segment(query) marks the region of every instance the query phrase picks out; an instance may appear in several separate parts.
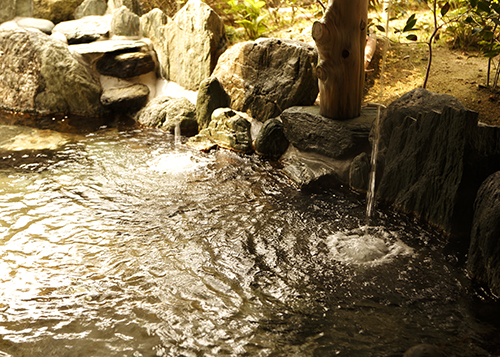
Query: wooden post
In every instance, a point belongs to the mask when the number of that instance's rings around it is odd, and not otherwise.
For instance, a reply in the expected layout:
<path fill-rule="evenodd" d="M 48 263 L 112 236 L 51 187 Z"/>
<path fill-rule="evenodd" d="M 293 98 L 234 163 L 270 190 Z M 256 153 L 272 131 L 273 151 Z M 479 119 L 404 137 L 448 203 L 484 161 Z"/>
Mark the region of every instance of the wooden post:
<path fill-rule="evenodd" d="M 329 0 L 329 6 L 323 18 L 313 24 L 312 35 L 318 49 L 320 60 L 317 70 L 317 75 L 319 80 L 320 98 L 320 111 L 321 115 L 338 120 L 355 118 L 360 116 L 365 76 L 364 69 L 364 57 L 367 29 L 368 0 Z"/>

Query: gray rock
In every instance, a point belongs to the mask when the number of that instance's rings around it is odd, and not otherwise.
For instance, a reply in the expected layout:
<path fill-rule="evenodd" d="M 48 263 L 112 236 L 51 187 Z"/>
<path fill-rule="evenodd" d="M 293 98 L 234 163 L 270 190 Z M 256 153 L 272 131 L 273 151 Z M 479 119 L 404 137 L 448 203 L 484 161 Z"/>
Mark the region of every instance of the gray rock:
<path fill-rule="evenodd" d="M 318 54 L 315 47 L 297 41 L 277 39 L 262 39 L 254 42 L 247 42 L 234 45 L 222 55 L 213 74 L 217 77 L 232 99 L 231 107 L 236 110 L 247 112 L 250 116 L 263 122 L 270 118 L 277 117 L 284 110 L 293 106 L 307 106 L 313 104 L 319 91 L 315 69 L 318 62 Z"/>
<path fill-rule="evenodd" d="M 127 7 L 128 9 L 134 13 L 139 16 L 142 16 L 142 8 L 141 1 L 139 0 L 108 0 L 108 8 L 107 13 L 113 13 L 114 10 L 117 9 L 121 8 L 123 6 Z"/>
<path fill-rule="evenodd" d="M 318 105 L 308 107 L 293 107 L 286 110 L 280 116 L 284 124 L 285 134 L 287 138 L 297 149 L 307 152 L 314 152 L 328 157 L 340 159 L 351 156 L 353 157 L 366 150 L 369 146 L 368 138 L 372 123 L 376 117 L 376 108 L 363 108 L 361 116 L 355 119 L 339 121 L 334 120 L 324 117 L 319 114 L 320 109 Z"/>
<path fill-rule="evenodd" d="M 472 279 L 489 288 L 496 296 L 500 296 L 500 170 L 487 178 L 484 183 L 480 186 L 474 206 L 474 214 L 470 245 L 468 255 L 467 268 Z"/>
<path fill-rule="evenodd" d="M 75 11 L 77 7 L 81 4 L 83 0 L 33 0 L 33 17 L 46 19 L 51 21 L 56 24 L 65 21 L 72 20 Z M 21 16 L 20 14 L 17 15 Z"/>
<path fill-rule="evenodd" d="M 31 28 L 39 30 L 47 34 L 51 34 L 53 29 L 55 25 L 51 21 L 43 19 L 32 18 L 26 17 L 19 17 L 14 19 L 14 20 L 19 27 L 26 28 Z"/>
<path fill-rule="evenodd" d="M 106 0 L 84 0 L 77 8 L 75 11 L 74 18 L 79 19 L 88 16 L 101 16 L 105 14 L 108 6 Z"/>
<path fill-rule="evenodd" d="M 174 132 L 177 125 L 179 126 L 182 135 L 192 135 L 197 133 L 198 129 L 198 125 L 196 121 L 195 106 L 190 101 L 185 98 L 173 98 L 166 96 L 156 97 L 151 101 L 137 114 L 136 119 L 139 123 L 146 126 L 162 128 L 162 129 Z"/>
<path fill-rule="evenodd" d="M 163 31 L 164 25 L 168 24 L 168 18 L 160 9 L 156 8 L 140 17 L 141 32 L 144 37 L 151 39 L 154 43 L 158 43 L 163 37 Z"/>
<path fill-rule="evenodd" d="M 140 17 L 125 6 L 115 9 L 112 14 L 111 27 L 111 34 L 115 36 L 138 37 L 140 36 Z"/>
<path fill-rule="evenodd" d="M 450 246 L 462 253 L 467 249 L 473 214 L 473 203 L 479 186 L 490 174 L 500 169 L 500 128 L 492 127 L 478 126 L 476 113 L 461 108 L 461 104 L 454 97 L 425 93 L 420 90 L 404 96 L 389 106 L 383 117 L 380 129 L 381 135 L 380 145 L 383 160 L 382 165 L 383 173 L 378 184 L 377 194 L 380 198 L 392 203 L 394 207 L 402 211 L 412 213 L 416 216 L 433 224 L 451 235 Z M 418 112 L 418 101 L 421 101 L 423 114 L 413 117 L 403 116 L 411 111 Z M 426 97 L 440 108 L 440 112 L 427 110 L 429 104 Z M 447 101 L 452 107 L 443 107 Z M 404 112 L 399 114 L 398 107 Z"/>
<path fill-rule="evenodd" d="M 89 16 L 76 20 L 62 22 L 58 24 L 53 28 L 52 33 L 57 32 L 62 33 L 66 37 L 69 45 L 70 44 L 89 43 L 100 39 L 109 37 L 111 26 L 110 24 L 111 20 L 111 16 Z"/>
<path fill-rule="evenodd" d="M 16 16 L 25 17 L 29 17 L 33 16 L 33 7 L 32 0 L 15 0 L 16 6 Z"/>
<path fill-rule="evenodd" d="M 198 125 L 200 129 L 204 129 L 209 125 L 213 111 L 218 108 L 226 108 L 230 106 L 230 98 L 216 77 L 212 76 L 202 81 L 197 95 L 196 112 Z"/>
<path fill-rule="evenodd" d="M 158 41 L 152 40 L 160 60 L 163 77 L 176 83 L 189 90 L 197 90 L 201 82 L 210 76 L 217 63 L 218 58 L 226 48 L 228 43 L 223 22 L 217 14 L 206 4 L 200 0 L 189 0 L 186 4 L 165 27 L 164 32 L 165 38 Z"/>
<path fill-rule="evenodd" d="M 368 191 L 370 169 L 371 170 L 370 160 L 367 154 L 364 152 L 354 158 L 351 164 L 349 172 L 349 183 L 350 187 L 358 191 L 364 192 Z"/>
<path fill-rule="evenodd" d="M 198 124 L 196 120 L 196 110 L 195 105 L 185 98 L 181 97 L 182 98 L 174 98 L 168 101 L 164 109 L 165 119 L 161 127 L 163 129 L 174 133 L 176 126 L 179 126 L 181 135 L 195 135 L 198 131 Z"/>
<path fill-rule="evenodd" d="M 278 158 L 284 154 L 289 146 L 289 142 L 284 133 L 283 123 L 279 119 L 275 118 L 266 121 L 260 130 L 254 145 L 256 153 L 260 155 L 272 158 Z"/>
<path fill-rule="evenodd" d="M 150 92 L 148 87 L 143 84 L 134 84 L 129 86 L 120 88 L 114 88 L 106 90 L 102 93 L 101 102 L 104 106 L 115 112 L 130 114 L 134 114 L 146 104 Z"/>
<path fill-rule="evenodd" d="M 148 73 L 155 70 L 155 63 L 151 55 L 151 54 L 143 52 L 131 52 L 127 53 L 112 53 L 106 54 L 97 61 L 96 68 L 100 74 L 120 78 L 129 78 Z"/>
<path fill-rule="evenodd" d="M 75 60 L 65 44 L 39 32 L 19 30 L 15 32 L 0 32 L 0 51 L 3 55 L 0 64 L 0 95 L 3 109 L 25 113 L 37 113 L 45 115 L 56 113 L 72 114 L 92 116 L 101 116 L 103 109 L 99 100 L 101 90 L 100 83 L 93 76 L 89 69 Z"/>
<path fill-rule="evenodd" d="M 218 108 L 213 113 L 209 126 L 205 129 L 201 130 L 199 134 L 189 140 L 189 145 L 196 147 L 208 147 L 208 143 L 214 143 L 221 147 L 235 151 L 245 153 L 249 153 L 253 151 L 251 133 L 251 123 L 242 115 L 228 108 Z"/>
<path fill-rule="evenodd" d="M 0 13 L 0 23 L 6 22 L 11 20 L 16 17 L 16 1 L 10 0 L 0 0 L 0 6 L 2 10 Z"/>

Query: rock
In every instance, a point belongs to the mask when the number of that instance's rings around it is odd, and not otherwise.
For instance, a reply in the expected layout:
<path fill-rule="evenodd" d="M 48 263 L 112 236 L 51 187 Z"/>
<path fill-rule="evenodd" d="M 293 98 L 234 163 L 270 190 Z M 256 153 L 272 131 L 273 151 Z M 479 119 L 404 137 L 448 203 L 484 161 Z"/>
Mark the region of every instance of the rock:
<path fill-rule="evenodd" d="M 26 17 L 19 17 L 14 19 L 15 22 L 19 27 L 24 28 L 30 28 L 39 30 L 45 33 L 50 35 L 52 32 L 53 27 L 54 29 L 54 23 L 48 20 Z"/>
<path fill-rule="evenodd" d="M 206 4 L 200 0 L 189 0 L 185 6 L 166 25 L 164 29 L 164 38 L 157 40 L 152 39 L 155 49 L 159 54 L 162 76 L 167 79 L 177 83 L 188 90 L 198 90 L 200 83 L 211 75 L 219 57 L 226 48 L 228 43 L 223 22 L 217 14 Z"/>
<path fill-rule="evenodd" d="M 111 27 L 111 34 L 115 36 L 138 37 L 140 36 L 140 19 L 138 15 L 134 13 L 128 8 L 125 6 L 123 6 L 114 10 L 112 14 Z"/>
<path fill-rule="evenodd" d="M 2 100 L 2 109 L 10 111 L 48 115 L 55 113 L 59 113 L 92 116 L 101 116 L 103 109 L 99 100 L 101 89 L 99 82 L 93 76 L 89 69 L 77 62 L 68 49 L 66 45 L 40 32 L 21 30 L 13 32 L 0 32 L 0 51 L 3 55 L 0 64 L 0 96 Z"/>
<path fill-rule="evenodd" d="M 29 17 L 33 16 L 33 7 L 32 0 L 14 0 L 14 1 L 16 5 L 16 16 L 23 17 Z"/>
<path fill-rule="evenodd" d="M 164 26 L 168 23 L 168 18 L 160 9 L 156 8 L 140 17 L 141 32 L 144 37 L 151 39 L 154 43 L 158 43 L 162 39 Z"/>
<path fill-rule="evenodd" d="M 201 130 L 199 134 L 189 140 L 189 145 L 196 147 L 208 147 L 207 143 L 214 143 L 221 147 L 235 151 L 244 153 L 248 153 L 252 152 L 251 123 L 243 116 L 244 114 L 235 112 L 229 108 L 218 108 L 213 113 L 209 126 L 205 129 Z"/>
<path fill-rule="evenodd" d="M 125 87 L 108 89 L 103 92 L 101 98 L 101 103 L 106 107 L 115 112 L 130 114 L 133 114 L 142 108 L 146 104 L 150 92 L 148 86 L 141 84 L 135 84 Z"/>
<path fill-rule="evenodd" d="M 319 114 L 320 109 L 318 105 L 309 107 L 293 107 L 286 110 L 280 116 L 283 122 L 286 137 L 297 149 L 307 152 L 315 152 L 322 155 L 333 158 L 340 159 L 350 156 L 354 157 L 369 147 L 368 138 L 372 123 L 376 117 L 376 108 L 363 108 L 361 116 L 355 119 L 339 121 L 334 120 L 324 117 Z"/>
<path fill-rule="evenodd" d="M 405 212 L 411 213 L 448 233 L 454 238 L 450 240 L 450 247 L 462 254 L 469 245 L 468 239 L 472 225 L 473 205 L 479 186 L 490 174 L 500 169 L 500 128 L 494 127 L 478 126 L 477 113 L 466 110 L 455 98 L 449 96 L 426 93 L 419 90 L 410 92 L 389 106 L 382 118 L 380 130 L 381 134 L 380 149 L 383 161 L 377 161 L 377 165 L 383 166 L 383 172 L 377 186 L 377 194 L 379 198 L 392 203 L 393 207 Z M 418 112 L 418 102 L 422 107 L 422 114 L 412 117 L 404 115 Z M 439 111 L 429 111 L 432 103 Z M 446 103 L 450 103 L 449 107 L 443 107 Z"/>
<path fill-rule="evenodd" d="M 436 346 L 427 344 L 421 344 L 413 347 L 406 351 L 403 357 L 444 357 L 444 355 Z"/>
<path fill-rule="evenodd" d="M 269 120 L 265 122 L 260 131 L 254 144 L 256 153 L 260 155 L 272 158 L 278 158 L 284 154 L 289 146 L 289 142 L 286 137 L 284 133 L 284 129 L 283 124 L 280 119 L 275 118 Z"/>
<path fill-rule="evenodd" d="M 136 120 L 143 125 L 148 126 L 161 128 L 173 132 L 178 124 L 180 129 L 182 135 L 192 135 L 197 133 L 198 127 L 196 120 L 195 105 L 185 98 L 173 98 L 166 96 L 153 98 L 154 99 L 136 115 Z"/>
<path fill-rule="evenodd" d="M 313 104 L 319 91 L 315 69 L 318 62 L 318 54 L 315 47 L 297 41 L 277 39 L 260 39 L 254 42 L 247 42 L 234 45 L 222 55 L 213 74 L 217 77 L 232 99 L 231 107 L 236 110 L 246 112 L 254 118 L 263 122 L 270 118 L 277 117 L 284 110 L 293 106 L 307 106 Z"/>
<path fill-rule="evenodd" d="M 88 16 L 77 20 L 67 21 L 59 23 L 53 28 L 52 32 L 59 32 L 65 35 L 69 44 L 89 43 L 97 40 L 109 37 L 111 26 L 111 16 Z"/>
<path fill-rule="evenodd" d="M 140 0 L 108 0 L 108 8 L 107 13 L 113 13 L 114 10 L 117 9 L 121 8 L 123 6 L 127 7 L 128 9 L 134 13 L 139 16 L 142 16 L 142 6 Z"/>
<path fill-rule="evenodd" d="M 470 246 L 468 252 L 467 269 L 472 279 L 489 288 L 494 295 L 500 296 L 500 170 L 488 177 L 480 187 L 474 205 L 474 212 Z"/>
<path fill-rule="evenodd" d="M 196 110 L 197 121 L 200 129 L 204 129 L 209 125 L 213 111 L 218 108 L 226 108 L 230 106 L 230 98 L 216 77 L 212 76 L 201 82 L 197 97 Z"/>
<path fill-rule="evenodd" d="M 72 20 L 76 9 L 82 2 L 84 0 L 33 0 L 33 17 L 40 18 L 49 20 L 56 24 L 60 22 L 65 21 Z"/>
<path fill-rule="evenodd" d="M 101 16 L 105 14 L 107 9 L 108 4 L 106 0 L 84 0 L 77 8 L 75 11 L 74 18 L 79 19 L 88 16 Z"/>
<path fill-rule="evenodd" d="M 352 162 L 350 167 L 349 174 L 349 183 L 350 187 L 358 191 L 365 192 L 368 190 L 369 182 L 369 176 L 371 168 L 370 160 L 367 154 L 364 152 L 355 157 Z"/>
<path fill-rule="evenodd" d="M 96 64 L 96 69 L 100 74 L 120 78 L 130 78 L 154 71 L 155 67 L 155 63 L 150 53 L 139 52 L 115 53 L 107 53 L 99 59 Z"/>
<path fill-rule="evenodd" d="M 69 46 L 70 51 L 84 56 L 88 55 L 92 57 L 94 55 L 100 55 L 108 53 L 127 52 L 141 51 L 146 52 L 150 50 L 149 46 L 146 42 L 142 41 L 130 40 L 107 40 L 105 41 L 98 41 L 90 43 L 82 44 L 78 44 Z"/>
<path fill-rule="evenodd" d="M 3 22 L 9 21 L 16 17 L 16 1 L 10 0 L 0 0 L 0 6 L 2 10 L 0 13 L 0 23 L 5 23 Z"/>

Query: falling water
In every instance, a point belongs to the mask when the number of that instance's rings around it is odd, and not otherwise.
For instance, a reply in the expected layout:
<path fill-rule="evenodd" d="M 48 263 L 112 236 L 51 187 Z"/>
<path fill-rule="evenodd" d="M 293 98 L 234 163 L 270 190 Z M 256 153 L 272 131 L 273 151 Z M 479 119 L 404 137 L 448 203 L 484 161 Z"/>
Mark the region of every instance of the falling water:
<path fill-rule="evenodd" d="M 174 131 L 174 138 L 175 146 L 178 147 L 182 144 L 181 136 L 180 121 L 176 123 Z"/>

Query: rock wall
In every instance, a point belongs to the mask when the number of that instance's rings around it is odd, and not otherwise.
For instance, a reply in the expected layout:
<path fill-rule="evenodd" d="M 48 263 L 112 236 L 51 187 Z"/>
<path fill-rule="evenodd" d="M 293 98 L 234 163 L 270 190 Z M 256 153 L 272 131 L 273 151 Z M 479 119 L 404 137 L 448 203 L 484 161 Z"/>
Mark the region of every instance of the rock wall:
<path fill-rule="evenodd" d="M 383 173 L 379 177 L 377 188 L 377 196 L 381 199 L 389 202 L 399 210 L 413 214 L 439 228 L 456 238 L 451 242 L 459 252 L 464 253 L 468 246 L 472 220 L 473 205 L 478 188 L 488 175 L 500 169 L 500 128 L 478 125 L 477 114 L 466 109 L 453 97 L 434 94 L 419 88 L 407 94 L 387 108 L 380 124 L 381 136 L 380 140 L 381 154 L 380 161 Z"/>
<path fill-rule="evenodd" d="M 2 10 L 0 13 L 0 23 L 11 20 L 17 16 L 28 17 L 32 16 L 33 8 L 32 0 L 0 0 L 0 7 Z"/>

